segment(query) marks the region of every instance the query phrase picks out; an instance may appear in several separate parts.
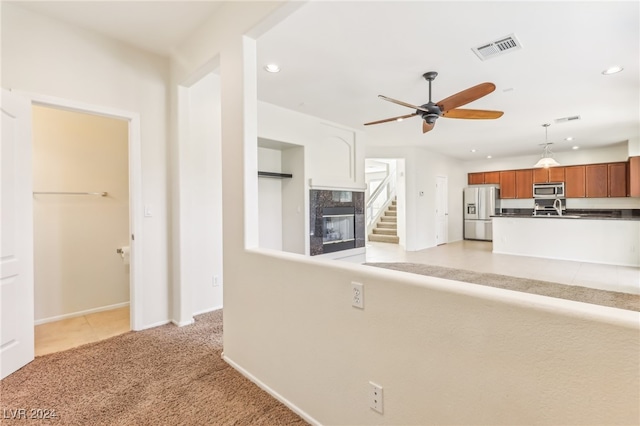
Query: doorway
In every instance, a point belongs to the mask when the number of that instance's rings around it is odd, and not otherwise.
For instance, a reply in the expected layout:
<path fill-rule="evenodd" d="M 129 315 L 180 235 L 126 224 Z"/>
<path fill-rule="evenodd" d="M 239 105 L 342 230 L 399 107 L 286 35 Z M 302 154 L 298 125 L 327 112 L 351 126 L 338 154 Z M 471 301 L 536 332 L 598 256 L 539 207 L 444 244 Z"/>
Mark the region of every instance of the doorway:
<path fill-rule="evenodd" d="M 128 120 L 39 105 L 32 105 L 34 260 L 34 308 L 36 355 L 53 352 L 130 331 L 130 269 L 129 226 Z"/>
<path fill-rule="evenodd" d="M 129 219 L 128 120 L 34 104 L 32 111 L 34 250 L 34 312 L 37 355 L 101 339 L 130 330 L 129 308 L 130 292 L 129 268 Z"/>
<path fill-rule="evenodd" d="M 448 241 L 448 176 L 437 176 L 436 179 L 436 245 L 446 244 Z"/>

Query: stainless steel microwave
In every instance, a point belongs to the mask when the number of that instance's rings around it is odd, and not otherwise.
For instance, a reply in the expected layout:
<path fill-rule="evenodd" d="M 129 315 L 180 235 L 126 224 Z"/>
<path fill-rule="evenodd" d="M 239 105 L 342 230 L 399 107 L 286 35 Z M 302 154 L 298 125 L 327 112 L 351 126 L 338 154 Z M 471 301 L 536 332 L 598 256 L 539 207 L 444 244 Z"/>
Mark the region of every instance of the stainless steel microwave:
<path fill-rule="evenodd" d="M 533 183 L 533 198 L 565 198 L 564 182 L 558 182 L 556 183 Z"/>

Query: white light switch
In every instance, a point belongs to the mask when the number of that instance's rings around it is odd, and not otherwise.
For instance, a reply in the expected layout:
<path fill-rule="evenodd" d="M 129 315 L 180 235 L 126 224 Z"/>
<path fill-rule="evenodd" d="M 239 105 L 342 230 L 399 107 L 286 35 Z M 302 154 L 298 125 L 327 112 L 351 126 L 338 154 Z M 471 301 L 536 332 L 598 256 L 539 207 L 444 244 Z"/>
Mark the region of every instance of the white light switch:
<path fill-rule="evenodd" d="M 152 209 L 150 205 L 144 205 L 144 217 L 152 217 Z"/>

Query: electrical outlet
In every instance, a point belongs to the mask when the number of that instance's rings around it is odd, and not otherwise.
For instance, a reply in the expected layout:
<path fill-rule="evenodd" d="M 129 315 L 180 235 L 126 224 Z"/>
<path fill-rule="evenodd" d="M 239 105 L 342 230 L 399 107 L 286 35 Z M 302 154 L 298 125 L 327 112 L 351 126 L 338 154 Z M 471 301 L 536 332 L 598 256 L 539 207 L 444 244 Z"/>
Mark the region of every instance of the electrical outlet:
<path fill-rule="evenodd" d="M 352 306 L 362 309 L 364 308 L 364 288 L 363 283 L 353 282 L 351 283 L 352 293 Z"/>
<path fill-rule="evenodd" d="M 382 386 L 370 381 L 369 384 L 369 402 L 370 408 L 382 414 L 383 412 L 383 390 Z"/>
<path fill-rule="evenodd" d="M 217 275 L 214 275 L 212 280 L 212 284 L 214 288 L 215 287 L 219 286 L 219 280 Z"/>

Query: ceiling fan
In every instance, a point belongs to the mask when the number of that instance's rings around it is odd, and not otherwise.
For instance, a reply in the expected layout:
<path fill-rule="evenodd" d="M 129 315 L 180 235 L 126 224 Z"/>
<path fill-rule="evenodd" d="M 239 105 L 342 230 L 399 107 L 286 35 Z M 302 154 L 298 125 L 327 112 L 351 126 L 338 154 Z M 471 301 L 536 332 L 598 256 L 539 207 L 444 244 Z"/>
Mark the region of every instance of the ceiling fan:
<path fill-rule="evenodd" d="M 438 76 L 437 72 L 431 71 L 422 75 L 429 83 L 429 102 L 423 105 L 417 106 L 381 95 L 378 96 L 387 101 L 417 110 L 415 113 L 400 116 L 366 123 L 363 125 L 371 125 L 394 121 L 400 121 L 404 119 L 419 115 L 423 120 L 423 134 L 433 129 L 436 120 L 440 117 L 463 119 L 497 119 L 503 115 L 502 111 L 481 110 L 469 109 L 460 109 L 459 107 L 487 95 L 495 90 L 495 85 L 492 83 L 482 83 L 464 90 L 436 103 L 432 102 L 431 97 L 431 82 Z"/>

